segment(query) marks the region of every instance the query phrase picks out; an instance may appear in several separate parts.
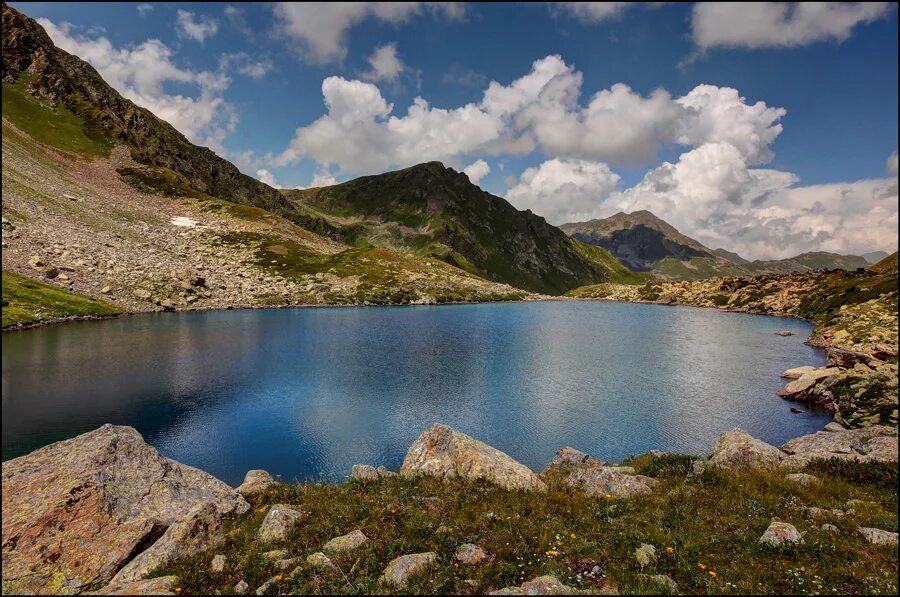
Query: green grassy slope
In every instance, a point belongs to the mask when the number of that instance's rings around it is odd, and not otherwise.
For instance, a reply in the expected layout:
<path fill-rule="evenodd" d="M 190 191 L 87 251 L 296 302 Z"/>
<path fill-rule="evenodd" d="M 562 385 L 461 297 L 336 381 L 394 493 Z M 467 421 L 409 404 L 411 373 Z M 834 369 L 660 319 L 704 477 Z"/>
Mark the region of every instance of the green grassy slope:
<path fill-rule="evenodd" d="M 63 290 L 56 287 L 4 269 L 2 275 L 2 328 L 19 324 L 29 324 L 41 321 L 73 316 L 107 316 L 122 313 L 122 309 L 110 304 Z"/>

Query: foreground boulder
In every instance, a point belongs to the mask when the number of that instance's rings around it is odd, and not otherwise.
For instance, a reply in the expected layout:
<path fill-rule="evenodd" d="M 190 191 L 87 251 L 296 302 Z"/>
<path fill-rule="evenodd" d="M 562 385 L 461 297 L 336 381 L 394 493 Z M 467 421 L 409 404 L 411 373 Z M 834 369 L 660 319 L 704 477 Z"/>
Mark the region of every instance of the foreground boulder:
<path fill-rule="evenodd" d="M 131 427 L 106 425 L 96 430 L 65 441 L 58 442 L 2 464 L 2 525 L 3 593 L 77 593 L 92 585 L 105 584 L 138 553 L 155 542 L 172 524 L 183 518 L 197 505 L 209 502 L 222 514 L 243 513 L 249 509 L 247 502 L 229 486 L 206 473 L 163 457 Z"/>
<path fill-rule="evenodd" d="M 579 488 L 591 495 L 606 497 L 621 498 L 650 492 L 659 483 L 653 478 L 635 474 L 631 467 L 608 465 L 602 460 L 570 447 L 565 447 L 558 451 L 543 474 L 554 473 L 563 473 L 565 484 Z"/>
<path fill-rule="evenodd" d="M 861 462 L 872 461 L 896 462 L 898 458 L 898 429 L 881 425 L 855 429 L 842 429 L 838 431 L 822 431 L 796 438 L 785 443 L 781 448 L 787 455 L 782 463 L 786 467 L 796 469 L 802 468 L 810 461 L 817 458 L 837 458 Z"/>
<path fill-rule="evenodd" d="M 728 469 L 743 469 L 778 466 L 784 456 L 779 449 L 749 435 L 738 428 L 735 428 L 723 434 L 718 438 L 708 464 Z"/>
<path fill-rule="evenodd" d="M 526 582 L 519 586 L 513 586 L 488 593 L 490 595 L 573 595 L 585 593 L 587 591 L 580 591 L 564 584 L 555 576 L 549 575 L 545 575 Z"/>
<path fill-rule="evenodd" d="M 259 530 L 258 535 L 260 541 L 265 542 L 277 541 L 285 539 L 294 528 L 299 525 L 303 517 L 302 513 L 284 504 L 274 504 L 270 509 L 263 521 Z"/>
<path fill-rule="evenodd" d="M 191 556 L 224 540 L 224 515 L 211 503 L 203 503 L 194 507 L 185 518 L 171 525 L 159 540 L 147 549 L 139 554 L 113 577 L 111 584 L 115 585 L 128 583 L 140 580 L 155 569 L 183 557 Z"/>
<path fill-rule="evenodd" d="M 365 481 L 374 481 L 382 478 L 393 477 L 397 475 L 397 473 L 387 470 L 383 465 L 376 468 L 370 465 L 358 464 L 352 467 L 350 480 Z"/>
<path fill-rule="evenodd" d="M 791 524 L 783 522 L 773 521 L 759 539 L 759 543 L 775 547 L 779 547 L 783 545 L 790 545 L 802 543 L 802 537 L 796 527 Z"/>
<path fill-rule="evenodd" d="M 336 537 L 328 541 L 323 547 L 323 552 L 334 554 L 353 550 L 358 548 L 365 544 L 369 540 L 362 531 L 357 529 L 345 535 Z"/>
<path fill-rule="evenodd" d="M 93 594 L 100 595 L 176 595 L 175 588 L 180 583 L 180 579 L 176 576 L 165 576 L 145 580 L 141 580 L 124 584 L 107 586 Z"/>
<path fill-rule="evenodd" d="M 405 477 L 424 475 L 442 478 L 462 478 L 470 481 L 483 479 L 510 490 L 546 490 L 546 485 L 534 472 L 524 465 L 514 460 L 506 454 L 482 442 L 442 424 L 436 424 L 423 432 L 408 450 L 401 469 L 401 475 Z"/>

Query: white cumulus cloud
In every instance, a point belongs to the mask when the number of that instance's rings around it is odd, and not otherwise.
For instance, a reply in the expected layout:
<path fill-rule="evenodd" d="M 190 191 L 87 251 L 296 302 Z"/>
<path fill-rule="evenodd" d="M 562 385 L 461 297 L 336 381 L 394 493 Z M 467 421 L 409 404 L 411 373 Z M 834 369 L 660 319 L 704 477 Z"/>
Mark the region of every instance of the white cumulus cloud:
<path fill-rule="evenodd" d="M 466 174 L 472 184 L 478 185 L 482 178 L 484 178 L 491 170 L 491 169 L 488 163 L 482 159 L 479 159 L 465 167 L 462 171 Z"/>
<path fill-rule="evenodd" d="M 405 71 L 407 67 L 399 57 L 395 43 L 389 43 L 376 48 L 372 55 L 367 58 L 367 61 L 370 65 L 370 70 L 362 74 L 363 79 L 374 82 L 381 81 L 396 81 L 400 74 Z"/>
<path fill-rule="evenodd" d="M 891 154 L 887 160 L 886 165 L 889 173 L 896 175 L 898 174 L 898 154 L 896 151 L 892 154 Z"/>
<path fill-rule="evenodd" d="M 139 14 L 143 16 L 153 10 L 153 5 L 148 3 L 141 3 L 136 5 L 136 9 Z"/>
<path fill-rule="evenodd" d="M 627 2 L 557 2 L 551 4 L 557 10 L 561 9 L 567 12 L 579 20 L 586 23 L 595 23 L 618 17 L 631 3 Z"/>
<path fill-rule="evenodd" d="M 216 34 L 218 30 L 218 23 L 213 19 L 205 17 L 198 17 L 195 13 L 185 10 L 177 9 L 176 28 L 180 36 L 192 39 L 201 43 Z"/>
<path fill-rule="evenodd" d="M 868 23 L 883 17 L 892 8 L 892 3 L 880 2 L 702 2 L 694 5 L 692 17 L 692 37 L 698 48 L 705 49 L 719 46 L 754 48 L 799 46 L 826 40 L 844 40 L 850 36 L 854 27 L 861 23 Z"/>
<path fill-rule="evenodd" d="M 280 189 L 283 188 L 277 181 L 275 176 L 269 170 L 265 169 L 259 169 L 256 173 L 257 179 L 266 184 L 276 189 Z"/>

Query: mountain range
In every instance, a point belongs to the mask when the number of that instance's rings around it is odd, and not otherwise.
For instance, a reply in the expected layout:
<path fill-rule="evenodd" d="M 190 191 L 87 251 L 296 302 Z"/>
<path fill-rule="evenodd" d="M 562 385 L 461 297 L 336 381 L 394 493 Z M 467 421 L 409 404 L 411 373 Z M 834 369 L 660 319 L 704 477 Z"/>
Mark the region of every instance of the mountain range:
<path fill-rule="evenodd" d="M 733 252 L 720 248 L 713 250 L 693 239 L 682 234 L 669 224 L 648 211 L 637 211 L 629 214 L 621 212 L 604 219 L 596 219 L 585 222 L 565 224 L 559 227 L 573 238 L 606 249 L 619 261 L 635 272 L 647 272 L 662 279 L 699 279 L 724 275 L 752 275 L 814 271 L 818 269 L 838 269 L 853 270 L 866 267 L 888 255 L 882 252 L 868 254 L 869 261 L 866 257 L 822 252 L 811 252 L 780 260 L 748 260 Z"/>
<path fill-rule="evenodd" d="M 140 310 L 300 304 L 401 303 L 523 299 L 538 294 L 560 295 L 578 287 L 606 282 L 642 283 L 651 277 L 688 278 L 839 267 L 852 269 L 867 265 L 862 258 L 816 253 L 778 261 L 748 261 L 722 249 L 713 251 L 646 211 L 557 227 L 527 209 L 523 211 L 472 184 L 466 175 L 435 161 L 316 189 L 275 189 L 247 175 L 209 149 L 192 144 L 172 126 L 119 94 L 87 63 L 57 47 L 38 23 L 4 3 L 2 60 L 3 112 L 3 270 L 45 279 L 55 287 L 136 312 Z"/>

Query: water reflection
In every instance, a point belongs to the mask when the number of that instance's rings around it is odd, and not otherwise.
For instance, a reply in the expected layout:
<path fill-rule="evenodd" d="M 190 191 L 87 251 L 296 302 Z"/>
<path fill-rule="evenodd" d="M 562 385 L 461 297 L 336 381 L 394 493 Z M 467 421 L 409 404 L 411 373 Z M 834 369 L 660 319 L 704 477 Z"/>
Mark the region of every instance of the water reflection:
<path fill-rule="evenodd" d="M 821 352 L 801 344 L 811 327 L 803 322 L 695 309 L 621 303 L 554 303 L 370 309 L 311 309 L 146 315 L 99 322 L 83 322 L 3 335 L 3 459 L 111 422 L 134 425 L 165 454 L 237 484 L 248 468 L 265 468 L 287 479 L 314 477 L 339 481 L 358 461 L 398 468 L 408 446 L 429 423 L 443 421 L 491 443 L 532 467 L 542 469 L 557 448 L 567 444 L 612 460 L 653 449 L 706 452 L 720 432 L 737 425 L 774 444 L 821 427 L 827 420 L 825 413 L 790 414 L 790 405 L 776 396 L 780 371 L 793 365 L 825 363 Z M 796 332 L 786 339 L 772 334 L 781 328 Z"/>

